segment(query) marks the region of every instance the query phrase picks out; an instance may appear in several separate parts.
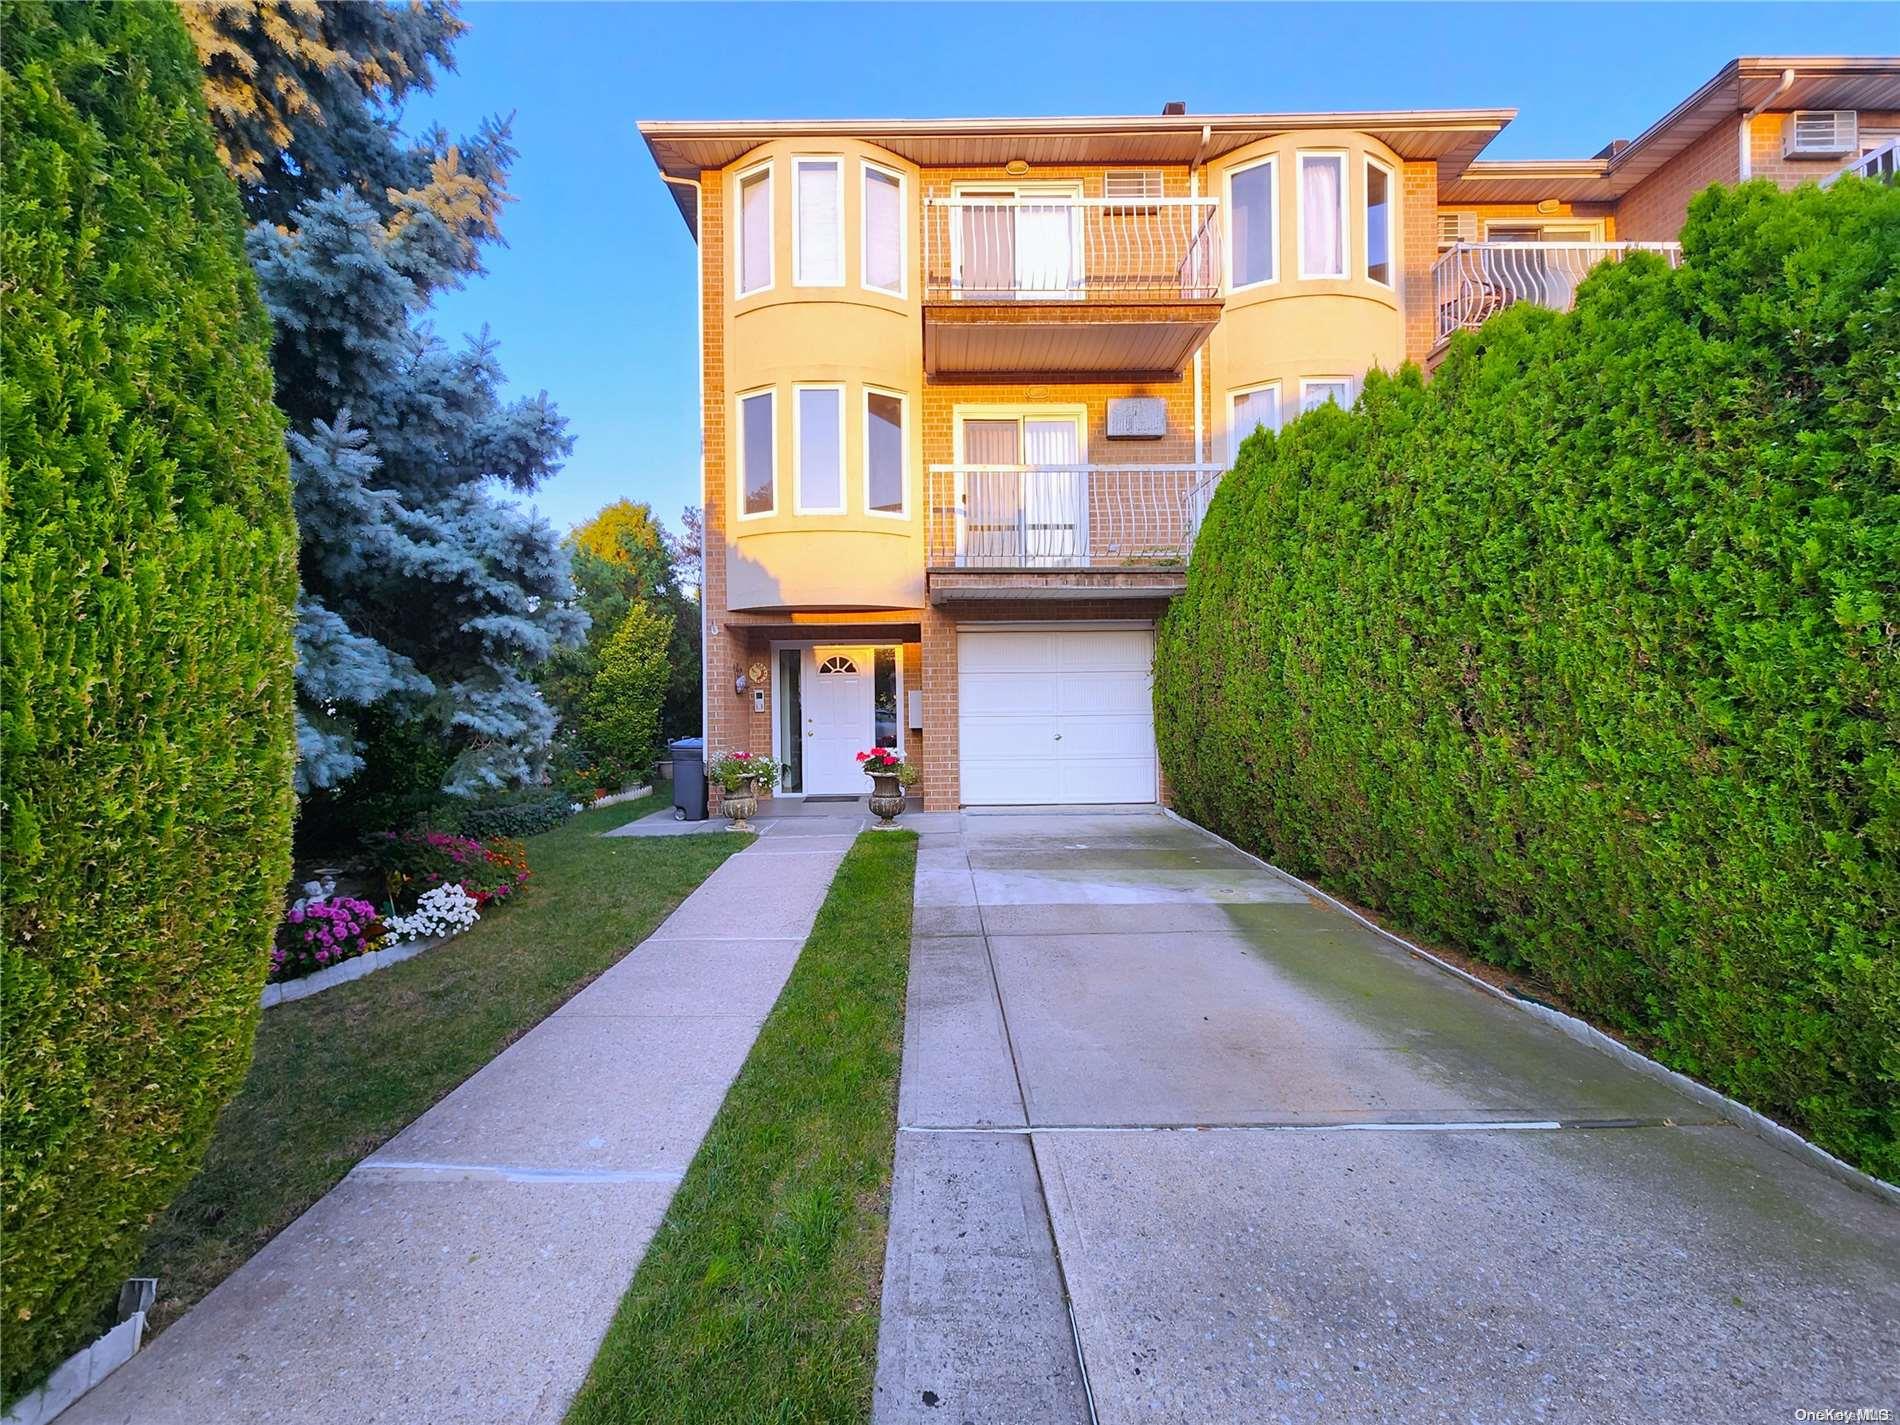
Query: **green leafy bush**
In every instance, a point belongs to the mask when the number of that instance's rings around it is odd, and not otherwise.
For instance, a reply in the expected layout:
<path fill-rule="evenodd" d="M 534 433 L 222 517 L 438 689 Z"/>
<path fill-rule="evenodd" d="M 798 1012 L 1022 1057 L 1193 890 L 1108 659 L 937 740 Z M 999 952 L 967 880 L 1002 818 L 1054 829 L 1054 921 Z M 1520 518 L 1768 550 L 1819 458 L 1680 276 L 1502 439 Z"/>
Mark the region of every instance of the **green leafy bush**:
<path fill-rule="evenodd" d="M 496 837 L 523 838 L 553 829 L 573 816 L 574 799 L 566 792 L 550 792 L 538 788 L 534 797 L 520 797 L 501 802 L 474 805 L 461 812 L 455 829 L 462 835 L 480 840 Z"/>
<path fill-rule="evenodd" d="M 1413 372 L 1370 379 L 1357 410 L 1325 409 L 1248 443 L 1215 500 L 1187 584 L 1158 637 L 1156 696 L 1163 762 L 1183 812 L 1429 935 L 1530 975 L 1679 1068 L 1809 1130 L 1825 1146 L 1891 1178 L 1900 1175 L 1900 958 L 1900 762 L 1900 189 L 1846 181 L 1783 195 L 1764 183 L 1702 193 L 1690 210 L 1681 271 L 1640 256 L 1593 274 L 1570 315 L 1517 307 L 1457 341 L 1429 387 Z"/>
<path fill-rule="evenodd" d="M 582 723 L 583 741 L 604 765 L 620 769 L 623 775 L 637 777 L 653 762 L 659 751 L 660 716 L 669 681 L 668 650 L 674 627 L 673 618 L 641 600 L 635 600 L 600 651 L 598 667 L 585 701 Z"/>
<path fill-rule="evenodd" d="M 243 253 L 238 199 L 213 150 L 194 56 L 173 6 L 20 3 L 8 5 L 0 101 L 0 159 L 5 207 L 0 249 L 0 399 L 6 544 L 0 582 L 5 660 L 0 676 L 0 804 L 4 804 L 3 1106 L 0 1111 L 0 1254 L 5 1396 L 14 1397 L 97 1331 L 152 1219 L 199 1166 L 217 1113 L 245 1074 L 289 862 L 292 742 L 292 613 L 297 573 L 282 424 L 272 405 L 268 328 Z"/>

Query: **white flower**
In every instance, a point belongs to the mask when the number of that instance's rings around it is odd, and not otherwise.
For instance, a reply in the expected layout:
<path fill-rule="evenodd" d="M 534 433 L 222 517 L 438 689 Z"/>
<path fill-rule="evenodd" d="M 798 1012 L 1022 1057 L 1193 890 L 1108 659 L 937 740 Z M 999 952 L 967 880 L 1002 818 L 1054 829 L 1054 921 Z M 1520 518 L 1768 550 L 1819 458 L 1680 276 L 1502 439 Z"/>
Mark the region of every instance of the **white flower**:
<path fill-rule="evenodd" d="M 393 942 L 398 942 L 453 935 L 467 929 L 479 920 L 477 901 L 458 883 L 449 883 L 431 889 L 420 897 L 415 912 L 409 915 L 388 917 L 384 923 Z"/>

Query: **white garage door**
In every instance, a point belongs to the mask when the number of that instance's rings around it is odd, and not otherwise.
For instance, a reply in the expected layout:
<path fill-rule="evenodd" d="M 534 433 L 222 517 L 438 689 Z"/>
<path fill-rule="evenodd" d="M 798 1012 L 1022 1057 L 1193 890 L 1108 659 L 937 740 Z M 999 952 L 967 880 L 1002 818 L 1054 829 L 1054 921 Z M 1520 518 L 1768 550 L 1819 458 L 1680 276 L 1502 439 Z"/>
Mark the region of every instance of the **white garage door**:
<path fill-rule="evenodd" d="M 958 649 L 961 798 L 965 804 L 1151 803 L 1157 796 L 1152 701 L 1153 634 L 1149 628 L 1069 631 L 989 630 L 960 632 Z"/>

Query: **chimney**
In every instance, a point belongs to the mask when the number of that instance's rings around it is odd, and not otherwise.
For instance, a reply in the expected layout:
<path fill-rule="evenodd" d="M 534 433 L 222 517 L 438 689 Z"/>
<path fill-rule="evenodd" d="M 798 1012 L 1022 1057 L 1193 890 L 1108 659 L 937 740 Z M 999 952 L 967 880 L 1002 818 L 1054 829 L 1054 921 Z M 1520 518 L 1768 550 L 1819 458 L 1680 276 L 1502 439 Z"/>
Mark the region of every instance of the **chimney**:
<path fill-rule="evenodd" d="M 1185 101 L 1175 100 L 1165 102 L 1161 111 L 1164 116 L 1178 116 L 1185 115 L 1187 110 Z"/>

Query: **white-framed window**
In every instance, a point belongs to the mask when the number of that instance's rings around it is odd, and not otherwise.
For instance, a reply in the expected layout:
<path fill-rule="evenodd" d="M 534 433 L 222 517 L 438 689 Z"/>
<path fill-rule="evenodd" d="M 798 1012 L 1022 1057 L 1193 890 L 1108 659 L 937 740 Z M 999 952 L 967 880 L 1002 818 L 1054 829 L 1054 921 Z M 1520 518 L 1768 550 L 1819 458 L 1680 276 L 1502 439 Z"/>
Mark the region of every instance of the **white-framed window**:
<path fill-rule="evenodd" d="M 903 173 L 861 159 L 862 194 L 861 251 L 861 284 L 867 288 L 903 297 L 905 290 L 906 183 Z"/>
<path fill-rule="evenodd" d="M 775 392 L 768 389 L 739 396 L 740 461 L 739 466 L 740 498 L 740 518 L 762 517 L 776 513 L 776 443 Z"/>
<path fill-rule="evenodd" d="M 1261 426 L 1276 433 L 1281 427 L 1280 383 L 1276 381 L 1253 387 L 1236 390 L 1230 393 L 1229 464 L 1237 457 L 1241 444 Z"/>
<path fill-rule="evenodd" d="M 735 184 L 739 214 L 739 239 L 737 255 L 737 294 L 741 297 L 771 288 L 774 280 L 773 168 L 769 161 L 738 175 Z"/>
<path fill-rule="evenodd" d="M 1235 291 L 1276 281 L 1278 240 L 1277 161 L 1271 157 L 1231 171 L 1226 175 L 1229 243 L 1229 289 Z"/>
<path fill-rule="evenodd" d="M 1353 397 L 1353 381 L 1346 377 L 1317 377 L 1302 379 L 1300 385 L 1301 398 L 1300 413 L 1306 414 L 1330 402 L 1344 409 L 1351 405 Z"/>
<path fill-rule="evenodd" d="M 1397 199 L 1397 183 L 1392 169 L 1375 159 L 1367 158 L 1364 167 L 1365 189 L 1365 225 L 1366 276 L 1369 281 L 1390 287 L 1394 285 Z"/>
<path fill-rule="evenodd" d="M 865 391 L 864 434 L 865 510 L 871 515 L 899 519 L 908 519 L 908 486 L 906 425 L 907 399 L 902 394 L 867 387 Z"/>
<path fill-rule="evenodd" d="M 842 189 L 843 162 L 841 158 L 800 156 L 793 159 L 793 280 L 795 286 L 841 286 L 844 282 L 843 216 Z"/>
<path fill-rule="evenodd" d="M 1339 278 L 1347 276 L 1347 231 L 1346 156 L 1341 152 L 1300 152 L 1298 156 L 1298 242 L 1301 279 Z"/>
<path fill-rule="evenodd" d="M 794 386 L 794 467 L 795 511 L 799 514 L 836 514 L 844 512 L 844 386 L 836 384 L 799 384 Z"/>

